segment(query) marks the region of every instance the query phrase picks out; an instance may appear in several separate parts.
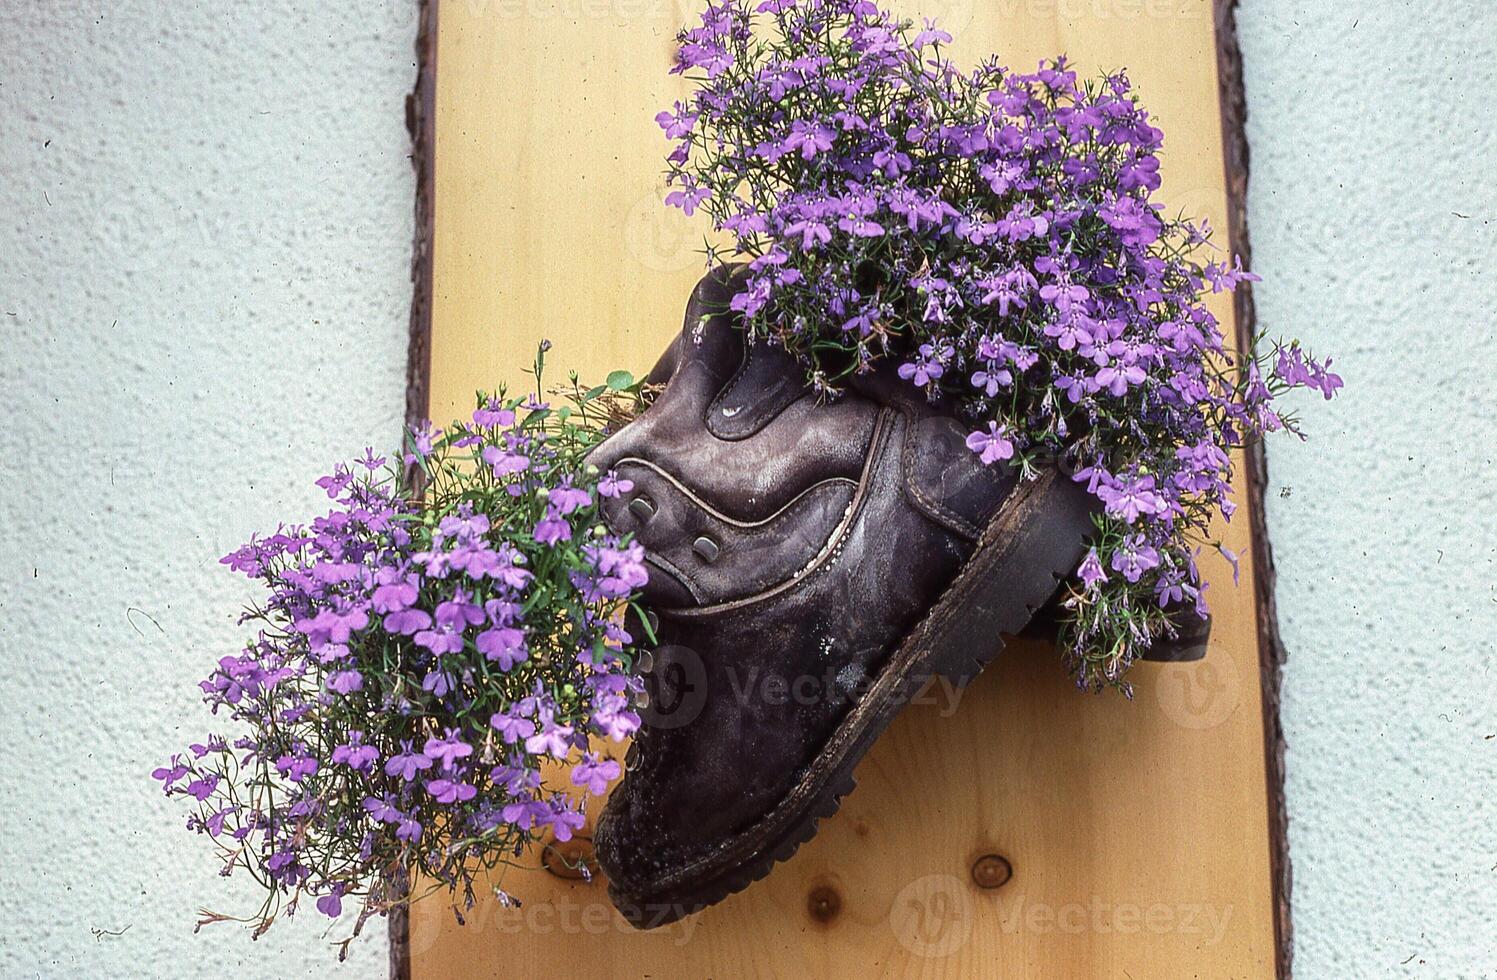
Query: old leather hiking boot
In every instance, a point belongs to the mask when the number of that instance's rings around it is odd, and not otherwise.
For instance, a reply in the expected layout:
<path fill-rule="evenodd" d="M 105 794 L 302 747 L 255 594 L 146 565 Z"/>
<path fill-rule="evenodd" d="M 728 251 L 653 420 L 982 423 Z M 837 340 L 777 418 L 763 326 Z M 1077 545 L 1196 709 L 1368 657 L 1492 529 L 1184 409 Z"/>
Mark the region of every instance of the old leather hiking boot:
<path fill-rule="evenodd" d="M 687 308 L 685 327 L 650 377 L 665 386 L 648 410 L 597 448 L 592 462 L 633 482 L 633 489 L 604 505 L 612 528 L 634 533 L 648 552 L 650 579 L 645 596 L 659 643 L 641 666 L 650 700 L 620 783 L 599 819 L 594 846 L 615 903 L 636 927 L 660 926 L 739 891 L 793 854 L 853 786 L 853 769 L 900 708 L 936 676 L 963 685 L 1000 651 L 1000 634 L 1019 631 L 1084 557 L 1093 504 L 1083 488 L 1053 470 L 1025 483 L 1004 468 L 984 466 L 964 444 L 967 427 L 936 411 L 908 384 L 876 378 L 833 402 L 818 401 L 791 356 L 767 343 L 748 344 L 727 310 L 732 290 L 721 272 L 701 281 Z"/>

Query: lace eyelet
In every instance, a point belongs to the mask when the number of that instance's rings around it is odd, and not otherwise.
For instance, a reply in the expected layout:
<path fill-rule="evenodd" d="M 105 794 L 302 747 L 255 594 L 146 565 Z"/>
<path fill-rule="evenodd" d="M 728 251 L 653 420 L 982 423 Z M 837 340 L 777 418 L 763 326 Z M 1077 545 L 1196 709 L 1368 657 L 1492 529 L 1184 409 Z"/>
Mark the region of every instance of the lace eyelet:
<path fill-rule="evenodd" d="M 697 538 L 693 544 L 693 551 L 704 561 L 711 563 L 717 559 L 720 553 L 720 547 L 716 541 L 704 535 Z"/>

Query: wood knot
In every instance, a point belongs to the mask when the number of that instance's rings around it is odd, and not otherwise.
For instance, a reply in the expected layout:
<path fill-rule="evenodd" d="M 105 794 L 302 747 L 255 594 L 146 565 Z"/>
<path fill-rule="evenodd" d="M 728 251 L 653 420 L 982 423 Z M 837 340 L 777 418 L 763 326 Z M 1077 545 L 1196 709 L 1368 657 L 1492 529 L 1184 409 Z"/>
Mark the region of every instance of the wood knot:
<path fill-rule="evenodd" d="M 1012 866 L 1006 858 L 996 854 L 987 854 L 977 859 L 971 870 L 971 876 L 975 884 L 984 889 L 995 889 L 1005 884 L 1011 879 L 1013 872 Z"/>
<path fill-rule="evenodd" d="M 823 924 L 831 922 L 839 914 L 842 904 L 842 900 L 839 893 L 833 887 L 822 885 L 811 890 L 808 896 L 807 905 L 808 911 L 813 919 Z"/>

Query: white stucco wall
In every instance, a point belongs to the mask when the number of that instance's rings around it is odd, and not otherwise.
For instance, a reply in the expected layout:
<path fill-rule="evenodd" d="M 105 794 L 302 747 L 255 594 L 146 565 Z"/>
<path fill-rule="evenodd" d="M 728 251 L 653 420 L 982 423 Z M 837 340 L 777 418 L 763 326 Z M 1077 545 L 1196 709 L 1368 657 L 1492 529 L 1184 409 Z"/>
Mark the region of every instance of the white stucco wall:
<path fill-rule="evenodd" d="M 224 885 L 206 846 L 182 828 L 182 808 L 152 790 L 148 771 L 208 725 L 192 683 L 226 650 L 237 608 L 252 592 L 215 560 L 251 533 L 318 507 L 317 466 L 398 439 L 403 412 L 413 188 L 402 102 L 414 79 L 415 0 L 257 3 L 51 0 L 0 4 L 0 518 L 0 916 L 0 977 L 322 977 L 336 968 L 312 909 L 255 943 L 235 924 L 191 933 L 198 906 L 251 912 L 253 895 Z M 381 926 L 337 975 L 382 976 L 386 954 Z"/>
<path fill-rule="evenodd" d="M 1268 448 L 1270 532 L 1279 568 L 1278 608 L 1289 659 L 1283 686 L 1297 971 L 1299 978 L 1497 976 L 1497 670 L 1497 465 L 1497 274 L 1497 6 L 1486 0 L 1312 0 L 1242 0 L 1238 15 L 1244 52 L 1252 165 L 1250 216 L 1261 324 L 1334 354 L 1347 388 L 1331 406 L 1305 404 L 1310 442 L 1275 441 Z"/>

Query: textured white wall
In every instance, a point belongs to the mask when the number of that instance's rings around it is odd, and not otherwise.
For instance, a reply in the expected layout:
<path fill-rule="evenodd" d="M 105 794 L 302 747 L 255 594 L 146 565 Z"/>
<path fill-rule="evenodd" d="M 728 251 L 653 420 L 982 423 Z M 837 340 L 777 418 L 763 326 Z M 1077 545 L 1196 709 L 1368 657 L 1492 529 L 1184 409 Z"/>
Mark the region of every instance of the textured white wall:
<path fill-rule="evenodd" d="M 1497 275 L 1497 5 L 1487 0 L 1242 0 L 1238 16 L 1244 53 L 1252 163 L 1250 218 L 1261 324 L 1333 353 L 1348 386 L 1331 406 L 1304 404 L 1311 441 L 1274 440 L 1268 449 L 1270 532 L 1279 567 L 1278 609 L 1288 656 L 1284 695 L 1297 977 L 1497 977 L 1497 671 L 1492 670 L 1497 643 L 1497 436 Z"/>
<path fill-rule="evenodd" d="M 149 769 L 209 724 L 192 684 L 233 643 L 235 610 L 252 592 L 215 560 L 254 530 L 315 511 L 319 466 L 398 439 L 403 410 L 413 188 L 402 102 L 414 79 L 415 0 L 288 2 L 49 1 L 0 4 L 0 560 L 0 915 L 0 976 L 207 977 L 377 976 L 385 969 L 383 927 L 338 971 L 312 909 L 256 942 L 232 923 L 191 934 L 198 906 L 251 911 L 252 894 L 225 886 L 204 843 L 182 829 L 182 809 L 150 787 Z"/>

